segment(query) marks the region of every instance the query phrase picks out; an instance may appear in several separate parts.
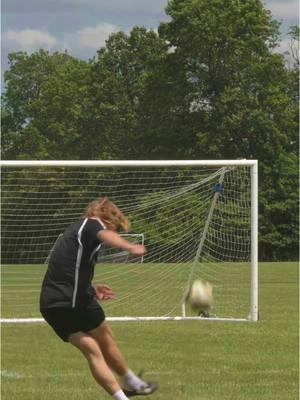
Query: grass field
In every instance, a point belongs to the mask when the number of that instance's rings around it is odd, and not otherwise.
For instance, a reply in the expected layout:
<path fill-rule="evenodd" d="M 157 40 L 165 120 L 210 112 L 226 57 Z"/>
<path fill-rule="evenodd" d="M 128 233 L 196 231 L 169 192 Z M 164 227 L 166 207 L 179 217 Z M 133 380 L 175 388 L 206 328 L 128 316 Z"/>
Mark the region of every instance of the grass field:
<path fill-rule="evenodd" d="M 129 316 L 133 317 L 144 316 L 176 316 L 181 315 L 182 300 L 192 266 L 192 262 L 172 263 L 147 263 L 125 263 L 97 264 L 95 269 L 94 282 L 106 283 L 114 289 L 117 295 L 116 300 L 105 303 L 105 311 L 107 316 L 112 317 Z M 200 262 L 193 269 L 193 279 L 201 278 L 209 280 L 214 285 L 214 301 L 213 314 L 220 317 L 246 318 L 250 309 L 250 263 L 244 262 L 216 262 Z M 1 284 L 2 292 L 1 301 L 3 318 L 17 318 L 40 317 L 39 308 L 39 296 L 46 265 L 3 265 L 1 275 L 2 279 Z M 188 315 L 194 316 L 195 312 L 187 309 Z"/>
<path fill-rule="evenodd" d="M 135 322 L 113 322 L 112 326 L 119 345 L 129 362 L 131 370 L 145 369 L 147 378 L 160 381 L 160 390 L 151 398 L 159 400 L 266 400 L 295 400 L 299 398 L 298 380 L 298 263 L 260 263 L 260 323 L 238 323 L 201 321 Z M 90 375 L 86 364 L 79 352 L 59 340 L 45 324 L 10 324 L 2 326 L 2 400 L 58 400 L 62 399 L 83 400 L 108 399 L 111 398 L 98 388 Z M 26 309 L 26 301 L 18 297 L 17 302 Z M 6 314 L 5 303 L 2 304 L 2 316 Z"/>

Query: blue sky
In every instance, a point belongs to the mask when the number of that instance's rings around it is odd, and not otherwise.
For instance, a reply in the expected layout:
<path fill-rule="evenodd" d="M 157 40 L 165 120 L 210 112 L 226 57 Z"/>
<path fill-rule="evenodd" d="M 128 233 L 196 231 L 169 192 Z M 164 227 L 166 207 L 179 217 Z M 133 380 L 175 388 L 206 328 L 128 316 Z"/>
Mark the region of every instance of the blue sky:
<path fill-rule="evenodd" d="M 168 0 L 38 0 L 2 0 L 1 10 L 2 12 L 1 25 L 2 58 L 1 56 L 2 74 L 7 67 L 7 53 L 22 50 L 29 52 L 42 48 L 61 51 L 67 49 L 69 53 L 79 58 L 87 59 L 93 57 L 100 46 L 104 45 L 109 34 L 121 30 L 129 31 L 134 25 L 142 25 L 148 28 L 157 28 L 160 22 L 168 19 L 164 10 Z M 274 17 L 282 22 L 282 38 L 281 51 L 288 50 L 288 40 L 286 35 L 289 25 L 298 24 L 298 0 L 263 0 L 266 7 L 271 10 Z"/>

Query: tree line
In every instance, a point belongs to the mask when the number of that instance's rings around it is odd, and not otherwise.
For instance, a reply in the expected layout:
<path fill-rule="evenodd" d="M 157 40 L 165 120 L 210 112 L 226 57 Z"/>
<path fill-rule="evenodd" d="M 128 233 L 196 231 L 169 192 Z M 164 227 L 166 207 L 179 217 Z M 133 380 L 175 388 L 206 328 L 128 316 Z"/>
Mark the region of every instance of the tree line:
<path fill-rule="evenodd" d="M 44 49 L 33 53 L 19 52 L 9 54 L 9 68 L 5 73 L 6 89 L 2 96 L 2 159 L 236 159 L 243 158 L 259 160 L 259 230 L 260 260 L 297 259 L 298 255 L 298 61 L 294 47 L 290 48 L 295 62 L 288 67 L 282 55 L 275 52 L 280 40 L 279 24 L 259 0 L 171 0 L 165 9 L 170 21 L 159 24 L 158 32 L 137 26 L 128 34 L 121 31 L 110 36 L 104 47 L 99 49 L 94 58 L 88 61 L 80 60 L 65 52 L 50 53 Z M 291 27 L 291 47 L 298 36 L 298 28 Z"/>

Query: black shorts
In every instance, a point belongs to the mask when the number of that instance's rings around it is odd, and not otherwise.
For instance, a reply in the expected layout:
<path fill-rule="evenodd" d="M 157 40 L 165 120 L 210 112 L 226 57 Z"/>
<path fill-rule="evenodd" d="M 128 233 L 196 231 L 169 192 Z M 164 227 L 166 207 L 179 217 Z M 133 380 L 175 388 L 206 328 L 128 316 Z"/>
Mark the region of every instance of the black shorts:
<path fill-rule="evenodd" d="M 55 332 L 63 341 L 68 342 L 68 337 L 73 333 L 80 332 L 87 332 L 96 328 L 105 320 L 105 315 L 103 310 L 97 302 L 96 300 L 89 304 L 85 309 L 72 308 L 54 308 L 42 309 L 41 312 L 42 315 L 48 324 L 52 327 Z"/>

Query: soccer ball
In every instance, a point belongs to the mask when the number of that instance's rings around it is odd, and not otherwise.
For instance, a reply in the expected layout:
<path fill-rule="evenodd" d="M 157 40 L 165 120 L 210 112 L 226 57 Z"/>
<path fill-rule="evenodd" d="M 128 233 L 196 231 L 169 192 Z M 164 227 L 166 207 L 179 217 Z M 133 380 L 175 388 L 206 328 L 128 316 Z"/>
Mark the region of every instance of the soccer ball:
<path fill-rule="evenodd" d="M 193 309 L 201 311 L 209 311 L 213 303 L 213 287 L 209 282 L 201 280 L 195 280 L 191 285 L 187 293 L 186 300 L 187 302 Z"/>

